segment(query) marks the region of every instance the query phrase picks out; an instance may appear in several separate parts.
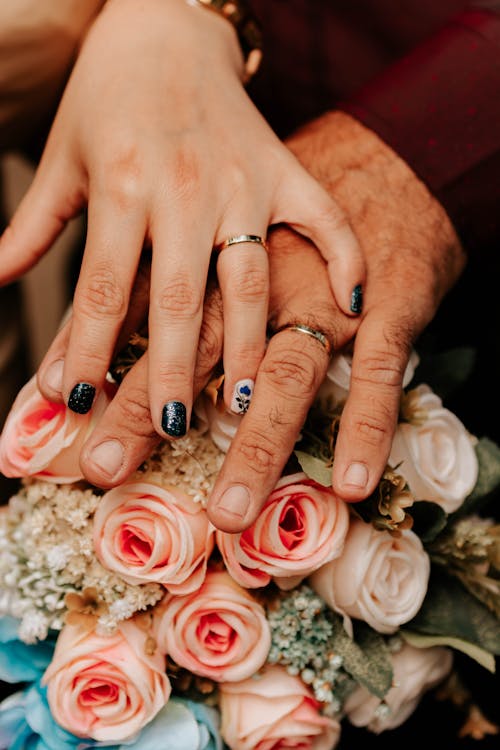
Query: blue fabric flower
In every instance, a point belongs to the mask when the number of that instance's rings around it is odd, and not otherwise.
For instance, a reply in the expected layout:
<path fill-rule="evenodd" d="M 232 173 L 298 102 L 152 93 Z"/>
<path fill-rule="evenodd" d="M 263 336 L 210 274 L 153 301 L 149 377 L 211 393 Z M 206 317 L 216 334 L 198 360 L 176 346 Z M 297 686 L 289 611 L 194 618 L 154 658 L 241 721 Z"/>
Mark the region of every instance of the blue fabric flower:
<path fill-rule="evenodd" d="M 222 743 L 218 730 L 218 716 L 216 711 L 202 704 L 173 697 L 150 723 L 135 737 L 119 745 L 113 745 L 80 738 L 66 731 L 54 721 L 48 705 L 46 688 L 38 682 L 23 691 L 10 696 L 0 704 L 0 750 L 85 750 L 89 748 L 106 748 L 110 750 L 198 750 L 222 750 Z"/>
<path fill-rule="evenodd" d="M 67 732 L 54 721 L 49 709 L 46 696 L 46 689 L 38 682 L 22 691 L 11 695 L 0 704 L 0 750 L 83 750 L 94 747 L 98 744 L 90 740 L 84 740 Z"/>
<path fill-rule="evenodd" d="M 172 750 L 222 750 L 222 743 L 218 730 L 218 712 L 204 704 L 179 698 L 171 698 L 166 705 L 157 715 L 153 721 L 148 724 L 131 744 L 121 745 L 117 750 Z"/>
<path fill-rule="evenodd" d="M 35 681 L 41 677 L 51 660 L 54 652 L 55 642 L 52 638 L 32 645 L 24 643 L 18 639 L 18 632 L 19 620 L 7 616 L 0 618 L 0 680 L 10 683 Z"/>

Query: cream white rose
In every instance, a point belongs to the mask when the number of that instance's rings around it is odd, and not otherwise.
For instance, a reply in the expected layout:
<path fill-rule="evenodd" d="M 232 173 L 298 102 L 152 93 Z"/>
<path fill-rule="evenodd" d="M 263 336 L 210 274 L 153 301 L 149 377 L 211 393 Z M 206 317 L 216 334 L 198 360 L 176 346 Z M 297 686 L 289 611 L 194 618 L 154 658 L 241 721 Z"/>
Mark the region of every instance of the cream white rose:
<path fill-rule="evenodd" d="M 324 380 L 318 392 L 318 398 L 322 401 L 330 399 L 336 404 L 340 403 L 346 399 L 349 391 L 352 366 L 352 354 L 347 352 L 342 352 L 333 356 Z M 413 350 L 403 376 L 403 387 L 405 388 L 411 381 L 419 362 L 419 355 Z"/>
<path fill-rule="evenodd" d="M 439 684 L 448 674 L 451 668 L 453 656 L 450 649 L 437 647 L 419 649 L 406 644 L 392 657 L 394 674 L 393 683 L 383 702 L 363 687 L 357 688 L 348 698 L 344 705 L 345 714 L 353 725 L 366 727 L 373 732 L 377 733 L 400 726 L 414 711 L 424 693 Z"/>
<path fill-rule="evenodd" d="M 195 402 L 194 407 L 194 412 L 198 420 L 199 429 L 203 432 L 207 431 L 215 444 L 223 453 L 227 453 L 241 421 L 242 415 L 237 415 L 230 412 L 226 409 L 223 402 L 218 402 L 216 406 L 207 394 L 202 393 Z"/>
<path fill-rule="evenodd" d="M 380 633 L 392 633 L 401 625 L 414 617 L 420 608 L 426 594 L 430 570 L 429 558 L 416 534 L 407 529 L 394 535 L 386 531 L 378 531 L 371 525 L 353 517 L 344 545 L 342 554 L 315 572 L 310 578 L 311 585 L 330 607 L 344 615 L 346 629 L 351 630 L 350 617 L 362 619 Z"/>
<path fill-rule="evenodd" d="M 416 499 L 437 502 L 448 514 L 457 510 L 475 486 L 478 473 L 478 461 L 473 445 L 473 439 L 459 419 L 451 412 L 443 407 L 441 399 L 426 385 L 420 385 L 411 393 L 411 410 L 418 413 L 421 424 L 402 423 L 398 425 L 392 446 L 389 462 L 406 480 Z"/>

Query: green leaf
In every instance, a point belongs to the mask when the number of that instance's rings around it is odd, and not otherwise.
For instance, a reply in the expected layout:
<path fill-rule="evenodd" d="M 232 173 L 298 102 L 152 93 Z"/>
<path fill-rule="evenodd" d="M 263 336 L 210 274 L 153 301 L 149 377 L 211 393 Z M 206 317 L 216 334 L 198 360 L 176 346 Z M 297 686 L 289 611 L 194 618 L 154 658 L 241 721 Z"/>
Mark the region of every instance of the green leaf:
<path fill-rule="evenodd" d="M 456 638 L 472 644 L 493 654 L 500 654 L 500 623 L 493 613 L 468 591 L 464 587 L 458 580 L 434 565 L 431 570 L 431 574 L 428 591 L 423 604 L 416 617 L 407 624 L 410 630 L 423 634 Z"/>
<path fill-rule="evenodd" d="M 412 516 L 413 520 L 412 531 L 417 534 L 423 543 L 433 541 L 446 526 L 448 516 L 441 506 L 436 503 L 428 501 L 417 501 L 406 511 Z"/>
<path fill-rule="evenodd" d="M 429 648 L 435 646 L 446 646 L 464 653 L 473 659 L 483 667 L 492 673 L 495 673 L 495 659 L 494 655 L 482 648 L 476 645 L 458 638 L 447 636 L 438 636 L 426 635 L 409 630 L 404 629 L 400 629 L 399 633 L 407 643 L 417 648 Z"/>
<path fill-rule="evenodd" d="M 330 487 L 332 483 L 332 467 L 328 465 L 320 459 L 300 450 L 293 451 L 299 462 L 302 469 L 309 478 L 326 487 Z"/>
<path fill-rule="evenodd" d="M 478 510 L 480 505 L 495 491 L 500 489 L 500 447 L 494 442 L 486 437 L 482 437 L 478 442 L 475 447 L 476 454 L 478 459 L 479 468 L 478 477 L 475 488 L 456 512 L 453 516 L 469 514 Z"/>
<path fill-rule="evenodd" d="M 355 640 L 351 639 L 344 628 L 340 617 L 332 613 L 332 622 L 333 628 L 332 645 L 334 652 L 343 658 L 342 668 L 370 692 L 381 699 L 386 695 L 392 684 L 393 670 L 389 652 L 382 636 L 364 623 L 356 623 Z"/>
<path fill-rule="evenodd" d="M 460 347 L 443 352 L 430 354 L 426 356 L 422 355 L 420 363 L 417 369 L 412 383 L 426 383 L 443 399 L 447 398 L 468 380 L 474 368 L 476 359 L 476 353 L 474 349 L 469 347 Z"/>

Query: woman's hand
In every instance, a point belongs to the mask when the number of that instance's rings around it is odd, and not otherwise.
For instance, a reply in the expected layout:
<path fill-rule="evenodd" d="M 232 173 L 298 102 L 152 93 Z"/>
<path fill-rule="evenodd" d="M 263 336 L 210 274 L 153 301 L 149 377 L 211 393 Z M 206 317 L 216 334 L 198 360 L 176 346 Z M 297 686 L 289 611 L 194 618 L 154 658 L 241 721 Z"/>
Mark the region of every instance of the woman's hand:
<path fill-rule="evenodd" d="M 312 239 L 329 263 L 332 286 L 340 308 L 350 315 L 352 290 L 364 283 L 364 266 L 357 242 L 341 210 L 272 132 L 248 98 L 241 81 L 242 59 L 234 29 L 225 19 L 180 0 L 109 0 L 87 37 L 69 81 L 32 186 L 0 242 L 0 282 L 5 283 L 26 270 L 47 251 L 68 220 L 88 205 L 88 226 L 85 251 L 74 300 L 73 315 L 65 352 L 62 397 L 72 409 L 84 413 L 90 409 L 96 390 L 102 387 L 129 304 L 131 292 L 143 246 L 152 247 L 149 325 L 148 388 L 153 426 L 159 434 L 174 437 L 183 434 L 189 424 L 197 346 L 200 334 L 206 280 L 213 247 L 231 236 L 249 234 L 265 237 L 270 224 L 285 223 Z M 230 406 L 235 388 L 241 380 L 254 380 L 264 351 L 268 301 L 268 256 L 262 245 L 245 243 L 231 246 L 219 253 L 217 268 L 224 309 L 225 402 Z"/>

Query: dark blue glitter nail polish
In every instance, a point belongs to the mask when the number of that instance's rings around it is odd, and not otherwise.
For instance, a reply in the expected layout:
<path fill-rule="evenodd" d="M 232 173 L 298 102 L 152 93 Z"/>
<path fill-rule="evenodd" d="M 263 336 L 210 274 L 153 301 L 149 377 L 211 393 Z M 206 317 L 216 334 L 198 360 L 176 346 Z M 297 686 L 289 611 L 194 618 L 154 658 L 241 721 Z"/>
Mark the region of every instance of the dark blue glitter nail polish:
<path fill-rule="evenodd" d="M 78 383 L 72 390 L 68 400 L 68 408 L 74 412 L 80 414 L 85 414 L 89 412 L 92 406 L 96 391 L 95 387 L 87 383 Z"/>
<path fill-rule="evenodd" d="M 351 303 L 350 308 L 351 312 L 356 314 L 360 314 L 362 310 L 363 304 L 363 294 L 361 285 L 356 285 L 353 290 L 351 296 Z"/>
<path fill-rule="evenodd" d="M 183 437 L 186 433 L 187 427 L 186 414 L 187 414 L 185 405 L 181 402 L 177 401 L 171 401 L 164 405 L 162 412 L 161 425 L 164 432 L 171 437 Z"/>

